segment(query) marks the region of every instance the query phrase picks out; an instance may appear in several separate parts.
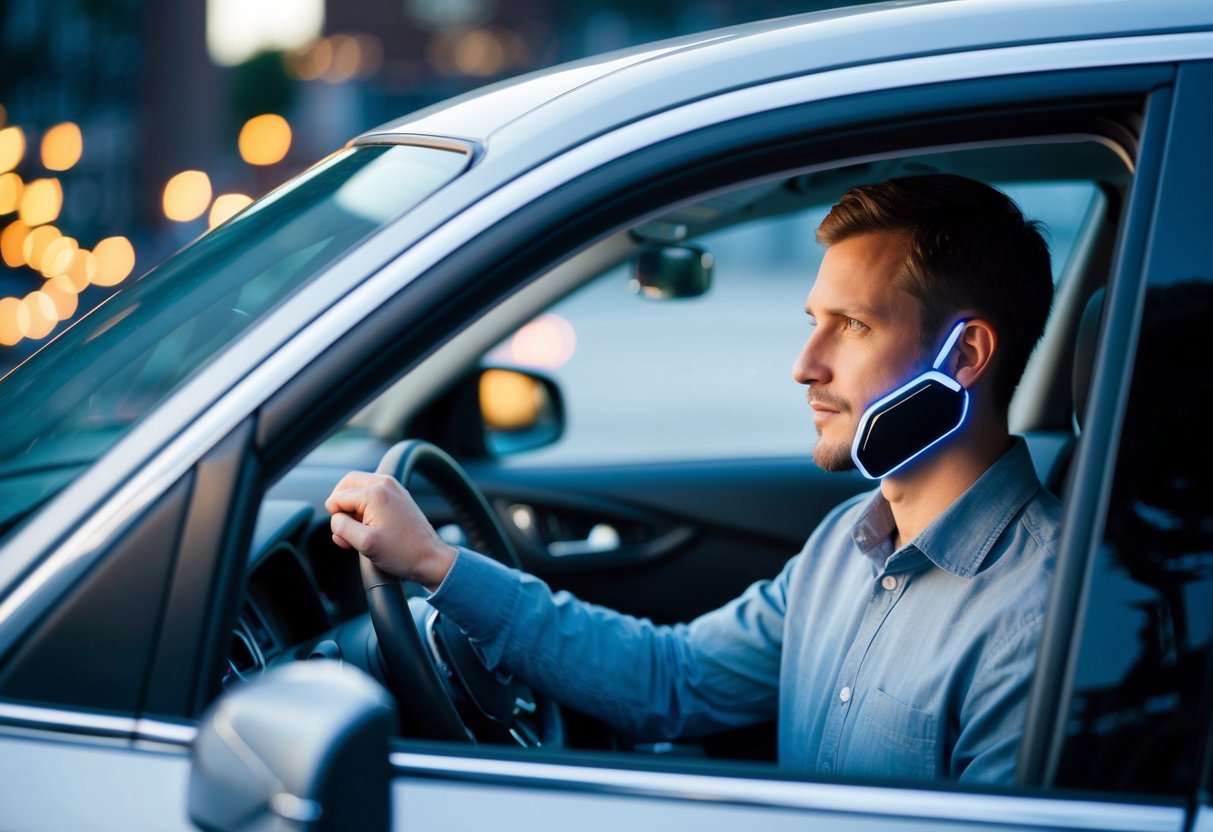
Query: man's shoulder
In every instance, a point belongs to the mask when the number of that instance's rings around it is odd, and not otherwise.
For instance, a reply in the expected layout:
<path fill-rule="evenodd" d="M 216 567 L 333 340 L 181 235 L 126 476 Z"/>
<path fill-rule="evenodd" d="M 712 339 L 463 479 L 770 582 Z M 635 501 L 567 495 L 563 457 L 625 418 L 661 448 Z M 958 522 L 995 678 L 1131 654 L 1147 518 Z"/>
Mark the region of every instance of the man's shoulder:
<path fill-rule="evenodd" d="M 1050 561 L 1055 559 L 1059 544 L 1063 506 L 1060 500 L 1042 486 L 1025 504 L 1021 515 L 1020 523 Z"/>

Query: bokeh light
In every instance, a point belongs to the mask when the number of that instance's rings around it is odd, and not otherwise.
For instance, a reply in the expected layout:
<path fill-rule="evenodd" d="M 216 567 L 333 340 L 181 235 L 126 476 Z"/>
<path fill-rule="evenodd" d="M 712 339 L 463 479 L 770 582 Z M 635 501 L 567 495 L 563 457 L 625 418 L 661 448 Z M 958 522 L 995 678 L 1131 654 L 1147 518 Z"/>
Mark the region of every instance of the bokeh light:
<path fill-rule="evenodd" d="M 65 274 L 56 279 L 68 278 L 78 294 L 95 280 L 98 269 L 97 258 L 92 252 L 85 249 L 78 249 L 73 255 L 72 260 Z"/>
<path fill-rule="evenodd" d="M 248 164 L 262 166 L 275 164 L 285 157 L 290 148 L 292 136 L 290 126 L 282 116 L 275 114 L 262 114 L 249 119 L 241 129 L 238 140 L 238 146 L 241 157 Z"/>
<path fill-rule="evenodd" d="M 537 381 L 523 374 L 507 370 L 490 369 L 481 374 L 478 391 L 481 411 L 486 427 L 492 430 L 513 431 L 525 429 L 535 424 L 544 400 L 543 390 Z"/>
<path fill-rule="evenodd" d="M 63 192 L 59 180 L 55 178 L 40 178 L 27 183 L 24 188 L 19 211 L 20 219 L 31 227 L 49 223 L 57 219 L 62 208 Z"/>
<path fill-rule="evenodd" d="M 47 243 L 37 263 L 31 263 L 45 276 L 49 278 L 65 273 L 72 261 L 74 255 L 79 247 L 77 242 L 73 237 L 61 236 Z"/>
<path fill-rule="evenodd" d="M 229 219 L 253 201 L 251 197 L 237 193 L 229 193 L 218 196 L 211 207 L 208 219 L 208 228 L 212 229 Z"/>
<path fill-rule="evenodd" d="M 374 35 L 362 33 L 358 34 L 334 34 L 328 37 L 320 37 L 305 46 L 286 55 L 284 65 L 289 75 L 297 80 L 312 81 L 321 80 L 332 83 L 340 83 L 354 79 L 366 79 L 376 75 L 383 66 L 384 52 L 382 41 Z"/>
<path fill-rule="evenodd" d="M 24 133 L 20 127 L 14 125 L 0 129 L 0 173 L 7 172 L 16 168 L 24 156 L 26 145 Z"/>
<path fill-rule="evenodd" d="M 45 292 L 38 290 L 28 294 L 22 299 L 21 304 L 27 311 L 29 318 L 29 326 L 25 336 L 32 340 L 39 340 L 48 336 L 58 322 L 57 310 L 53 301 Z"/>
<path fill-rule="evenodd" d="M 42 290 L 52 301 L 55 307 L 57 320 L 61 322 L 70 319 L 75 313 L 78 307 L 78 300 L 77 293 L 72 283 L 65 274 L 47 281 Z"/>
<path fill-rule="evenodd" d="M 29 330 L 30 319 L 28 311 L 19 299 L 12 297 L 0 298 L 0 345 L 7 346 L 12 346 L 21 341 Z"/>
<path fill-rule="evenodd" d="M 442 32 L 431 39 L 427 48 L 427 57 L 431 65 L 442 74 L 484 77 L 496 75 L 513 66 L 527 66 L 531 61 L 530 51 L 522 37 L 518 33 L 503 27 L 478 27 L 466 29 L 455 29 Z"/>
<path fill-rule="evenodd" d="M 49 170 L 60 171 L 70 170 L 80 159 L 83 151 L 83 138 L 80 128 L 74 122 L 63 122 L 48 129 L 43 136 L 41 146 L 42 165 Z"/>
<path fill-rule="evenodd" d="M 129 240 L 121 236 L 116 236 L 103 239 L 92 249 L 96 262 L 96 271 L 91 283 L 106 287 L 117 285 L 133 271 L 135 263 L 135 252 Z"/>
<path fill-rule="evenodd" d="M 48 225 L 32 229 L 23 241 L 22 252 L 24 262 L 34 268 L 38 268 L 41 262 L 43 254 L 50 243 L 62 236 L 58 228 Z"/>
<path fill-rule="evenodd" d="M 5 264 L 11 268 L 17 268 L 26 264 L 24 253 L 24 243 L 30 232 L 30 228 L 24 223 L 19 220 L 14 220 L 0 234 L 0 254 Z"/>
<path fill-rule="evenodd" d="M 24 183 L 20 176 L 14 172 L 0 174 L 0 215 L 11 213 L 18 210 L 24 188 Z"/>
<path fill-rule="evenodd" d="M 559 315 L 548 313 L 540 316 L 517 331 L 509 342 L 509 354 L 512 361 L 520 365 L 552 369 L 562 366 L 571 358 L 575 350 L 576 338 L 573 325 Z"/>
<path fill-rule="evenodd" d="M 206 211 L 211 201 L 212 191 L 210 180 L 206 173 L 196 170 L 187 170 L 173 176 L 166 184 L 163 194 L 163 211 L 168 219 L 179 222 L 187 222 L 196 219 Z"/>

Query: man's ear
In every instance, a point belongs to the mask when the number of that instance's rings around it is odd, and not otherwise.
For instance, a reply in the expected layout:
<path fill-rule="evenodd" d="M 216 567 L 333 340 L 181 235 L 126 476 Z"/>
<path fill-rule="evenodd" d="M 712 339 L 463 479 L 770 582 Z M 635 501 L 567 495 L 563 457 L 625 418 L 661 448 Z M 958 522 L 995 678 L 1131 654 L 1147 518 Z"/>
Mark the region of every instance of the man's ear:
<path fill-rule="evenodd" d="M 998 345 L 997 332 L 989 322 L 979 317 L 966 321 L 954 353 L 954 369 L 952 375 L 963 387 L 970 388 L 990 370 Z"/>

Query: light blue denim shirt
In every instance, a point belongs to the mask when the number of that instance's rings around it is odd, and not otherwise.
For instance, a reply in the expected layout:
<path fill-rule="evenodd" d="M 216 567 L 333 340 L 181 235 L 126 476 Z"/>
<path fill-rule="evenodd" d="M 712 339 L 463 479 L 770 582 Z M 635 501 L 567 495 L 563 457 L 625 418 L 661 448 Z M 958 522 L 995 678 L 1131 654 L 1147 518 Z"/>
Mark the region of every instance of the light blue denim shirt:
<path fill-rule="evenodd" d="M 539 691 L 638 737 L 669 740 L 777 718 L 780 766 L 792 771 L 917 780 L 944 778 L 1003 784 L 1012 781 L 1056 549 L 1061 506 L 1038 482 L 1025 443 L 1016 438 L 1011 449 L 912 542 L 892 552 L 893 515 L 878 490 L 853 498 L 832 511 L 777 577 L 754 584 L 732 602 L 687 624 L 661 626 L 585 603 L 475 553 L 463 550 L 430 603 L 462 627 L 493 668 L 515 673 Z"/>

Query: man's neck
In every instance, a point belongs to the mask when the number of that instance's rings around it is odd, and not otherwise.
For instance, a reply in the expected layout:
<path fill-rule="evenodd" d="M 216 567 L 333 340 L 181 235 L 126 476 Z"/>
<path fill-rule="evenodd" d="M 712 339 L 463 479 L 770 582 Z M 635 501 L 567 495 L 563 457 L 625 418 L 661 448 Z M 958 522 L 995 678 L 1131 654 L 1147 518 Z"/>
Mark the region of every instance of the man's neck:
<path fill-rule="evenodd" d="M 983 439 L 975 437 L 964 443 L 955 443 L 917 464 L 908 467 L 896 475 L 885 478 L 881 483 L 882 494 L 889 504 L 895 523 L 893 542 L 895 551 L 918 536 L 931 522 L 955 502 L 1009 447 L 1010 437 L 1006 432 Z"/>

